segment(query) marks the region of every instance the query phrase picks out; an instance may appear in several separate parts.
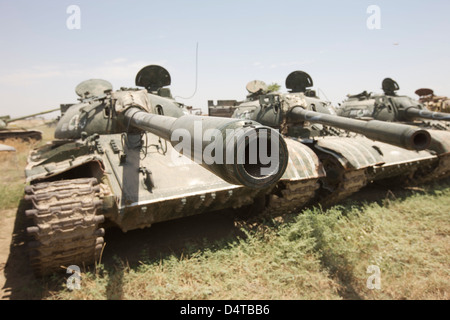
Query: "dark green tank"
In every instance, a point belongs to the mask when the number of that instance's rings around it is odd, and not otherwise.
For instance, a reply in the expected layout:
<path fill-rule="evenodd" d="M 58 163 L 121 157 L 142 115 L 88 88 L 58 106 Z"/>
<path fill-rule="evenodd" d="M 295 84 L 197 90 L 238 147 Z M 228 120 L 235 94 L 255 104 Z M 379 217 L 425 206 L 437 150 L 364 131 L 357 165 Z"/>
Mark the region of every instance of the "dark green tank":
<path fill-rule="evenodd" d="M 450 98 L 443 96 L 439 96 L 435 95 L 433 90 L 428 88 L 421 88 L 414 91 L 419 97 L 419 102 L 425 105 L 426 108 L 431 111 L 435 111 L 449 113 L 450 111 Z"/>
<path fill-rule="evenodd" d="M 333 204 L 357 191 L 372 181 L 381 181 L 394 177 L 407 177 L 436 160 L 436 156 L 426 150 L 431 142 L 430 134 L 426 130 L 413 126 L 383 122 L 375 120 L 367 121 L 346 118 L 338 116 L 335 109 L 330 103 L 319 98 L 311 88 L 313 84 L 312 78 L 304 71 L 293 71 L 286 79 L 285 86 L 289 91 L 285 93 L 267 91 L 262 81 L 252 81 L 261 85 L 251 87 L 250 94 L 244 102 L 239 105 L 234 113 L 233 118 L 252 120 L 279 130 L 283 135 L 289 148 L 290 161 L 285 174 L 277 184 L 278 194 L 273 199 L 278 207 L 281 203 L 294 210 L 306 203 L 301 201 L 296 203 L 292 201 L 299 193 L 291 191 L 292 184 L 303 185 L 308 191 L 302 190 L 303 194 L 309 194 L 309 200 L 317 200 L 323 205 Z M 310 175 L 299 175 L 294 178 L 285 175 L 291 170 L 297 170 L 312 162 L 321 164 L 317 167 L 309 166 Z M 321 173 L 322 167 L 325 173 Z"/>
<path fill-rule="evenodd" d="M 34 222 L 27 230 L 35 239 L 29 244 L 32 249 L 31 263 L 38 276 L 60 270 L 61 266 L 94 264 L 102 250 L 106 225 L 116 225 L 124 231 L 147 227 L 159 222 L 226 208 L 239 208 L 269 194 L 286 169 L 288 160 L 287 146 L 277 131 L 253 121 L 189 115 L 184 106 L 173 99 L 167 87 L 171 82 L 169 73 L 163 67 L 151 65 L 144 68 L 137 74 L 136 83 L 139 88 L 114 91 L 108 81 L 93 79 L 83 82 L 75 89 L 81 101 L 67 109 L 56 126 L 55 139 L 30 154 L 26 174 L 29 185 L 26 189 L 26 199 L 32 202 L 33 208 L 25 212 Z M 263 149 L 267 149 L 267 157 L 261 157 Z"/>
<path fill-rule="evenodd" d="M 436 156 L 435 161 L 430 165 L 424 167 L 417 171 L 412 180 L 416 182 L 427 182 L 446 177 L 450 175 L 450 113 L 441 112 L 429 110 L 425 104 L 407 96 L 403 95 L 398 95 L 397 92 L 400 88 L 397 82 L 389 78 L 385 78 L 382 82 L 383 93 L 373 93 L 365 91 L 359 94 L 348 96 L 338 109 L 338 114 L 344 117 L 371 121 L 373 119 L 394 123 L 399 123 L 411 125 L 425 129 L 431 134 L 431 143 L 428 149 L 430 153 Z M 418 93 L 424 93 L 423 90 Z"/>
<path fill-rule="evenodd" d="M 57 109 L 53 109 L 24 116 L 11 119 L 9 116 L 0 117 L 0 141 L 16 138 L 23 140 L 37 140 L 37 141 L 42 139 L 42 132 L 37 130 L 33 130 L 19 129 L 8 127 L 8 124 L 13 122 L 30 118 L 37 116 L 54 112 L 60 110 L 58 107 Z"/>
<path fill-rule="evenodd" d="M 355 95 L 349 95 L 347 99 L 343 102 L 338 110 L 339 115 L 351 118 L 362 119 L 374 119 L 383 121 L 400 122 L 432 129 L 450 130 L 450 114 L 448 113 L 429 110 L 424 104 L 414 99 L 406 96 L 395 93 L 400 89 L 398 84 L 390 78 L 387 78 L 382 81 L 383 94 L 370 93 L 366 91 Z"/>

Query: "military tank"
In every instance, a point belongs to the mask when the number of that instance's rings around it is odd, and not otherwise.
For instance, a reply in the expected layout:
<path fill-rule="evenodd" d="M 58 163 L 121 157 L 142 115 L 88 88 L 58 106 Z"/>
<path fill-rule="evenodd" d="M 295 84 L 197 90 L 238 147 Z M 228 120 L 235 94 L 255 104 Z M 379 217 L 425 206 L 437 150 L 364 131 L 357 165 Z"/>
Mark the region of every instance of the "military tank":
<path fill-rule="evenodd" d="M 9 126 L 7 125 L 13 122 L 46 114 L 61 110 L 58 108 L 53 109 L 16 118 L 12 118 L 12 119 L 8 116 L 4 116 L 0 117 L 0 141 L 3 141 L 7 139 L 17 138 L 23 140 L 38 140 L 38 141 L 42 139 L 42 132 L 37 130 L 31 130 L 7 127 Z"/>
<path fill-rule="evenodd" d="M 347 99 L 343 102 L 338 110 L 339 115 L 345 117 L 366 120 L 374 119 L 383 121 L 400 123 L 417 126 L 428 130 L 431 135 L 432 140 L 429 150 L 430 154 L 436 155 L 436 159 L 430 165 L 422 167 L 412 178 L 410 182 L 415 183 L 429 182 L 438 179 L 450 176 L 450 113 L 439 112 L 430 110 L 421 102 L 404 95 L 399 95 L 396 93 L 400 88 L 397 82 L 390 78 L 385 78 L 382 82 L 383 93 L 370 93 L 366 91 L 355 95 L 349 95 Z"/>
<path fill-rule="evenodd" d="M 375 119 L 383 121 L 400 122 L 432 129 L 443 130 L 450 130 L 450 114 L 442 112 L 434 111 L 429 110 L 423 103 L 407 96 L 401 95 L 397 95 L 396 91 L 400 89 L 398 83 L 390 78 L 385 78 L 382 83 L 383 94 L 371 93 L 365 91 L 355 95 L 349 95 L 347 99 L 343 102 L 338 110 L 339 115 L 352 118 L 363 119 Z"/>
<path fill-rule="evenodd" d="M 415 91 L 415 92 L 419 97 L 419 102 L 420 102 L 426 106 L 426 108 L 432 111 L 444 112 L 449 113 L 450 111 L 450 98 L 443 96 L 437 96 L 435 95 L 433 90 L 428 88 L 420 88 Z"/>
<path fill-rule="evenodd" d="M 210 116 L 225 117 L 231 117 L 235 109 L 235 105 L 237 104 L 237 100 L 218 100 L 215 104 L 213 100 L 208 100 L 208 115 Z"/>
<path fill-rule="evenodd" d="M 67 108 L 56 126 L 54 140 L 30 153 L 26 170 L 28 185 L 25 190 L 25 199 L 31 202 L 32 207 L 24 213 L 33 221 L 27 231 L 30 236 L 30 262 L 37 276 L 41 276 L 71 265 L 88 265 L 96 262 L 103 249 L 105 231 L 110 225 L 118 226 L 123 232 L 148 227 L 159 222 L 226 208 L 240 208 L 269 193 L 285 171 L 288 163 L 288 153 L 286 143 L 277 131 L 250 120 L 195 116 L 187 114 L 184 106 L 173 99 L 168 88 L 171 82 L 170 74 L 162 66 L 150 65 L 138 72 L 135 83 L 138 88 L 122 88 L 114 92 L 110 83 L 101 79 L 86 80 L 75 88 L 81 102 Z"/>
<path fill-rule="evenodd" d="M 303 201 L 296 202 L 292 200 L 305 194 L 309 195 L 310 200 L 318 196 L 319 202 L 325 206 L 332 205 L 356 192 L 372 181 L 385 179 L 395 176 L 409 176 L 425 165 L 436 160 L 436 156 L 424 150 L 429 147 L 431 138 L 427 131 L 413 126 L 383 122 L 375 120 L 367 121 L 339 117 L 330 102 L 321 100 L 311 88 L 313 84 L 312 77 L 303 71 L 294 71 L 286 77 L 285 85 L 290 91 L 286 93 L 268 92 L 264 82 L 254 80 L 247 85 L 247 89 L 250 93 L 246 101 L 238 106 L 232 118 L 253 120 L 281 131 L 289 148 L 290 160 L 297 161 L 289 165 L 286 173 L 292 168 L 299 168 L 307 166 L 308 170 L 297 170 L 307 174 L 281 178 L 269 202 L 274 202 L 274 206 L 283 207 L 302 205 Z M 305 189 L 301 193 L 291 190 L 293 185 L 304 185 Z M 320 165 L 315 167 L 309 163 L 316 163 Z"/>
<path fill-rule="evenodd" d="M 210 116 L 227 117 L 232 117 L 237 105 L 239 105 L 244 101 L 230 100 L 217 100 L 216 105 L 213 100 L 208 100 L 208 113 Z M 268 93 L 269 89 L 267 85 L 262 81 L 258 80 L 255 80 L 248 83 L 246 87 L 248 91 L 248 95 L 246 97 L 245 101 L 252 101 L 256 99 L 262 93 Z"/>

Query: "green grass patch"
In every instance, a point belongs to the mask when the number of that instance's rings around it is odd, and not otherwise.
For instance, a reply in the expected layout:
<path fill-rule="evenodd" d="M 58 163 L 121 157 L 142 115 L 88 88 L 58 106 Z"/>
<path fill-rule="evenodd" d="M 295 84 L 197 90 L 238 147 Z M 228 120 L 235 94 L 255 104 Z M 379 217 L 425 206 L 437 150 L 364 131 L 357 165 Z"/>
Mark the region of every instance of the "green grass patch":
<path fill-rule="evenodd" d="M 24 192 L 24 188 L 25 186 L 23 182 L 19 181 L 19 182 L 12 183 L 7 185 L 3 184 L 0 184 L 0 209 L 8 209 L 17 208 L 21 199 L 22 199 Z"/>
<path fill-rule="evenodd" d="M 348 202 L 325 211 L 315 207 L 287 217 L 288 222 L 261 221 L 256 225 L 245 225 L 241 228 L 245 235 L 235 240 L 189 246 L 182 255 L 173 254 L 157 260 L 143 256 L 141 262 L 134 267 L 119 259 L 113 265 L 101 266 L 93 273 L 84 274 L 81 290 L 73 291 L 66 289 L 51 293 L 47 298 L 54 299 L 445 299 L 449 299 L 450 226 L 449 222 L 450 186 L 447 182 L 420 192 L 394 191 L 396 198 L 364 203 Z M 371 274 L 366 272 L 369 265 L 378 266 L 381 272 L 381 289 L 368 289 L 367 280 Z"/>

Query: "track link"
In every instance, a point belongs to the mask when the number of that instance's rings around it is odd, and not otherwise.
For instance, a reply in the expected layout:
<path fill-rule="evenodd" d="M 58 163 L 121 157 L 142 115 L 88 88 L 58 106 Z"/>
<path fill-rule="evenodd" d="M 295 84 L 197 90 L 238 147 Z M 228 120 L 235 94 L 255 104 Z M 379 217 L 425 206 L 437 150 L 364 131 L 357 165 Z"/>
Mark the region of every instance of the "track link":
<path fill-rule="evenodd" d="M 419 168 L 414 175 L 411 182 L 415 184 L 429 183 L 437 180 L 444 179 L 450 177 L 450 154 L 445 154 L 440 156 L 439 155 L 439 160 L 437 166 L 432 169 L 423 169 Z"/>
<path fill-rule="evenodd" d="M 313 179 L 310 179 L 298 181 L 283 181 L 278 186 L 279 189 L 277 193 L 273 193 L 269 195 L 268 202 L 264 211 L 264 215 L 274 216 L 278 216 L 301 209 L 303 207 L 315 198 L 317 190 L 320 186 L 317 178 Z"/>
<path fill-rule="evenodd" d="M 324 166 L 327 176 L 321 179 L 322 187 L 317 202 L 323 207 L 329 207 L 340 202 L 344 199 L 357 192 L 362 188 L 367 185 L 368 181 L 366 169 L 345 169 L 336 158 L 327 154 L 321 154 L 320 158 Z"/>
<path fill-rule="evenodd" d="M 319 196 L 318 203 L 323 207 L 329 207 L 338 203 L 348 197 L 357 192 L 361 189 L 367 185 L 367 179 L 365 170 L 352 170 L 343 172 L 342 177 L 337 186 L 331 189 L 321 189 L 322 192 Z"/>
<path fill-rule="evenodd" d="M 95 178 L 77 179 L 40 183 L 26 187 L 25 199 L 32 202 L 33 208 L 25 212 L 26 216 L 33 220 L 33 225 L 27 228 L 27 233 L 33 237 L 34 241 L 29 242 L 31 264 L 37 276 L 43 276 L 71 265 L 88 265 L 94 263 L 100 255 L 104 241 L 104 229 L 98 227 L 104 220 L 104 215 L 97 215 L 97 209 L 101 208 L 103 203 L 100 197 L 100 189 Z"/>

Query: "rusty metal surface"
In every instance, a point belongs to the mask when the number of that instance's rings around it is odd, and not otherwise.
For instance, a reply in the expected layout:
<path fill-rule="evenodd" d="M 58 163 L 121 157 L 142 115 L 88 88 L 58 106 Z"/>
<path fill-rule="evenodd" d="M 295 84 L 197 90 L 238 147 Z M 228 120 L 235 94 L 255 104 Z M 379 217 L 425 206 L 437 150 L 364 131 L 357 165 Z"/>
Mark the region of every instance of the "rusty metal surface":
<path fill-rule="evenodd" d="M 102 249 L 104 241 L 103 236 L 105 231 L 98 225 L 104 221 L 104 216 L 96 213 L 98 209 L 102 207 L 102 201 L 99 197 L 100 189 L 95 178 L 88 178 L 51 182 L 46 182 L 26 187 L 26 199 L 32 202 L 33 208 L 26 211 L 26 215 L 33 221 L 31 226 L 27 228 L 27 233 L 35 239 L 27 245 L 31 248 L 30 260 L 36 274 L 40 276 L 56 271 L 62 266 L 90 264 L 96 261 Z"/>
<path fill-rule="evenodd" d="M 42 132 L 37 130 L 25 130 L 13 129 L 10 129 L 6 130 L 0 130 L 0 141 L 8 139 L 16 138 L 24 140 L 41 140 L 42 138 Z"/>
<path fill-rule="evenodd" d="M 382 164 L 384 161 L 380 153 L 372 146 L 378 143 L 361 136 L 358 136 L 353 138 L 337 137 L 321 137 L 317 139 L 317 144 L 315 145 L 318 150 L 334 155 L 341 163 L 344 168 L 351 169 L 360 169 L 375 165 Z"/>
<path fill-rule="evenodd" d="M 316 198 L 318 190 L 320 187 L 319 180 L 325 177 L 325 171 L 316 153 L 310 148 L 297 139 L 293 138 L 285 137 L 285 141 L 288 147 L 289 153 L 289 161 L 286 171 L 268 196 L 264 213 L 273 216 L 285 214 L 301 208 Z"/>
<path fill-rule="evenodd" d="M 289 154 L 289 159 L 288 166 L 283 176 L 282 175 L 282 180 L 294 181 L 298 181 L 307 179 L 311 179 L 320 178 L 326 175 L 323 167 L 316 153 L 309 147 L 302 143 L 298 139 L 286 137 L 285 140 L 288 146 Z"/>

